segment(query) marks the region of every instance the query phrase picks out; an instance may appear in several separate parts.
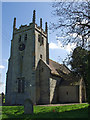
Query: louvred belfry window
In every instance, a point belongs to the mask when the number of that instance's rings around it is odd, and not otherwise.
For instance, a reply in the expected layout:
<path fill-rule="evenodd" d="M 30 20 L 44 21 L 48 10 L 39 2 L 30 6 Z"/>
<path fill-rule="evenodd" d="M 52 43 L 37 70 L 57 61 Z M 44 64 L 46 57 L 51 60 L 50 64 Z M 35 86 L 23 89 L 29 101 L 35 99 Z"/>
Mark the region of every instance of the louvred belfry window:
<path fill-rule="evenodd" d="M 38 42 L 40 42 L 40 35 L 38 35 Z"/>
<path fill-rule="evenodd" d="M 18 42 L 21 42 L 21 36 L 20 34 Z"/>
<path fill-rule="evenodd" d="M 27 38 L 27 34 L 26 33 L 24 39 L 26 42 Z"/>
<path fill-rule="evenodd" d="M 42 37 L 41 45 L 42 44 L 44 44 L 44 37 Z"/>

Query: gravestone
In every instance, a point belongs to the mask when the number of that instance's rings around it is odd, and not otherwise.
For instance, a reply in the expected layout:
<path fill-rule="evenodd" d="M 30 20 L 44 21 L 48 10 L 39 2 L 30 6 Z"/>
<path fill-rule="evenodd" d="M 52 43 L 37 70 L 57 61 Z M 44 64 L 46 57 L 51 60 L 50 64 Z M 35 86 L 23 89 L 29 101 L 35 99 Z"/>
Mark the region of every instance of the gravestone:
<path fill-rule="evenodd" d="M 26 99 L 24 102 L 24 114 L 32 114 L 33 112 L 33 103 L 30 99 Z"/>

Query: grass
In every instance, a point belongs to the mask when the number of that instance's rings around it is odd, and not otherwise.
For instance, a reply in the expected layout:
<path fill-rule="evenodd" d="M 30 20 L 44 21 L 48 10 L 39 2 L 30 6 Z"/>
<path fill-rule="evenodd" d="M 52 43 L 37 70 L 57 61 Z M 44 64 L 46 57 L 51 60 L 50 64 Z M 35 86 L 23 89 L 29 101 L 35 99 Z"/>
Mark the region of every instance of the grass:
<path fill-rule="evenodd" d="M 16 120 L 17 118 L 24 120 L 31 120 L 33 118 L 54 118 L 52 119 L 57 118 L 88 118 L 88 104 L 75 104 L 77 105 L 73 105 L 59 106 L 34 106 L 34 113 L 31 115 L 25 115 L 24 112 L 24 107 L 22 106 L 2 106 L 2 119 L 10 119 L 12 120 L 14 118 Z"/>

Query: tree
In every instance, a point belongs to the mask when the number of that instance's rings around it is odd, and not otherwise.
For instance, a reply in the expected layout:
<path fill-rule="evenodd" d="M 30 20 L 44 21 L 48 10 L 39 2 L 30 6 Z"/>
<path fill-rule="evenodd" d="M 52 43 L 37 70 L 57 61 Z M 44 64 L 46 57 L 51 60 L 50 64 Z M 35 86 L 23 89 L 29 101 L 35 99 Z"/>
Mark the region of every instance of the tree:
<path fill-rule="evenodd" d="M 54 15 L 54 19 L 56 16 L 56 23 L 55 20 L 51 23 L 50 30 L 56 31 L 57 29 L 57 36 L 58 40 L 59 40 L 64 44 L 62 45 L 67 45 L 69 43 L 75 43 L 76 47 L 76 48 L 73 52 L 71 56 L 67 57 L 68 58 L 67 63 L 71 65 L 73 72 L 77 73 L 84 78 L 86 86 L 87 85 L 88 85 L 87 88 L 88 92 L 87 92 L 89 96 L 88 98 L 90 98 L 90 88 L 89 71 L 89 66 L 90 66 L 89 62 L 90 56 L 90 52 L 89 47 L 90 47 L 89 42 L 90 42 L 89 40 L 90 30 L 89 32 L 90 26 L 90 16 L 89 12 L 90 6 L 90 2 L 89 0 L 79 1 L 79 0 L 75 2 L 74 1 L 70 2 L 68 0 L 64 2 L 63 0 L 59 1 L 61 2 L 54 2 L 52 6 L 54 10 L 53 10 L 52 14 Z M 88 99 L 89 104 L 90 103 L 90 99 Z M 77 46 L 81 46 L 79 47 L 77 49 Z M 89 57 L 87 57 L 88 55 Z M 84 48 L 86 49 L 83 49 Z"/>
<path fill-rule="evenodd" d="M 64 45 L 70 43 L 74 43 L 79 46 L 86 47 L 86 46 L 90 47 L 88 45 L 90 30 L 89 32 L 90 24 L 90 20 L 89 22 L 90 18 L 89 14 L 90 4 L 89 6 L 90 2 L 90 1 L 87 0 L 83 2 L 78 1 L 76 2 L 68 2 L 68 0 L 65 2 L 63 2 L 63 0 L 60 2 L 54 2 L 52 6 L 54 10 L 53 11 L 52 13 L 57 19 L 55 24 L 55 20 L 54 23 L 51 23 L 50 29 L 55 31 L 56 29 L 58 32 L 57 36 L 60 37 L 60 39 L 61 40 Z M 65 38 L 63 39 L 61 39 L 61 38 Z"/>
<path fill-rule="evenodd" d="M 88 88 L 87 93 L 88 91 L 88 97 L 89 109 L 90 112 L 90 50 L 88 53 L 88 59 L 87 72 L 87 78 Z"/>
<path fill-rule="evenodd" d="M 90 103 L 90 76 L 89 78 L 90 74 L 89 76 L 90 71 L 89 69 L 90 65 L 89 63 L 90 57 L 90 51 L 86 50 L 85 49 L 81 47 L 76 47 L 78 48 L 75 48 L 70 59 L 69 58 L 68 62 L 71 66 L 71 71 L 72 69 L 73 73 L 78 74 L 78 76 L 82 77 L 84 81 L 86 88 L 86 92 L 88 103 Z"/>
<path fill-rule="evenodd" d="M 86 85 L 87 85 L 86 77 L 87 79 L 86 75 L 87 77 L 87 72 L 88 58 L 88 51 L 82 48 L 83 47 L 78 47 L 76 48 L 75 48 L 72 54 L 71 58 L 72 58 L 69 63 L 70 63 L 72 71 L 73 71 L 79 75 L 79 76 L 83 77 L 84 80 Z"/>

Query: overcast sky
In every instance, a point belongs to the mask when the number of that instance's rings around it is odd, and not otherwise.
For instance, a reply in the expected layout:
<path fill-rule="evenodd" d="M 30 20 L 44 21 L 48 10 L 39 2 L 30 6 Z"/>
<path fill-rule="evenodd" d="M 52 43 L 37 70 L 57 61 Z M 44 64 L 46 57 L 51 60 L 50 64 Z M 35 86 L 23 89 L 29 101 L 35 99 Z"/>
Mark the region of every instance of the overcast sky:
<path fill-rule="evenodd" d="M 48 27 L 50 26 L 50 22 L 54 21 L 55 20 L 54 16 L 53 18 L 51 13 L 52 9 L 52 3 L 50 2 L 2 2 L 2 12 L 0 8 L 0 12 L 3 14 L 0 16 L 2 23 L 2 64 L 1 61 L 1 57 L 0 60 L 0 94 L 2 91 L 5 92 L 6 76 L 6 74 L 8 66 L 8 61 L 10 54 L 11 41 L 12 37 L 13 25 L 13 20 L 15 16 L 16 18 L 16 27 L 19 28 L 19 26 L 27 24 L 27 25 L 32 21 L 33 11 L 35 8 L 36 12 L 36 22 L 39 26 L 40 24 L 40 18 L 44 19 L 43 20 L 43 30 L 45 27 L 45 22 L 48 22 Z M 54 33 L 49 30 L 48 32 L 49 48 L 49 55 L 50 59 L 54 60 L 60 63 L 62 63 L 62 61 L 66 56 L 66 55 L 70 53 L 72 47 L 74 47 L 74 44 L 71 45 L 69 44 L 63 48 L 62 49 L 62 44 L 61 42 L 56 40 L 56 35 L 55 31 Z M 1 85 L 5 86 L 1 88 Z M 1 69 L 2 71 L 2 77 L 1 74 Z"/>

